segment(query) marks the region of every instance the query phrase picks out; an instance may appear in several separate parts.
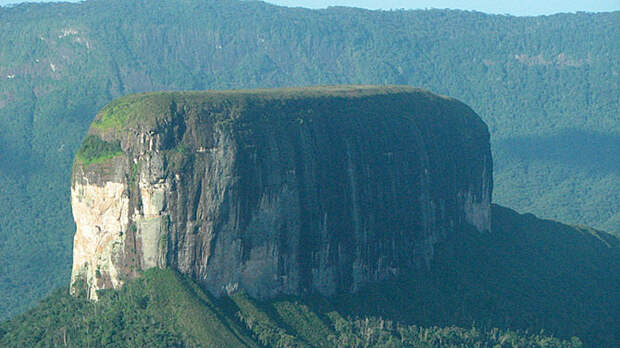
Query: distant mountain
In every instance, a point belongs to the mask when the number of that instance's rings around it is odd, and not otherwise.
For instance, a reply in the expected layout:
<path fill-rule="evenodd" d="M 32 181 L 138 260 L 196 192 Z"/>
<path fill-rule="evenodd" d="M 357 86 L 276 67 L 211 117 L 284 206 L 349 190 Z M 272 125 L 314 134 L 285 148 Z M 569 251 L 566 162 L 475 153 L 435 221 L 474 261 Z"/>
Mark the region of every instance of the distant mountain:
<path fill-rule="evenodd" d="M 24 4 L 0 10 L 0 198 L 0 259 L 9 261 L 0 265 L 0 318 L 19 313 L 69 279 L 73 226 L 69 204 L 69 183 L 72 160 L 96 111 L 118 96 L 141 91 L 269 87 L 349 83 L 408 84 L 459 98 L 473 107 L 489 125 L 495 157 L 495 201 L 547 217 L 618 231 L 619 220 L 618 101 L 619 12 L 595 14 L 580 13 L 538 17 L 493 16 L 474 12 L 434 10 L 377 12 L 347 8 L 316 10 L 283 8 L 262 3 L 225 0 L 181 1 L 92 0 L 80 3 Z"/>
<path fill-rule="evenodd" d="M 0 343 L 3 347 L 46 346 L 122 346 L 127 347 L 264 346 L 281 347 L 328 346 L 377 347 L 426 346 L 491 347 L 502 345 L 525 347 L 612 347 L 618 340 L 619 325 L 616 317 L 620 306 L 616 290 L 620 285 L 620 250 L 618 238 L 593 230 L 576 228 L 551 221 L 539 219 L 529 214 L 521 215 L 507 208 L 493 206 L 493 233 L 481 233 L 473 229 L 464 229 L 436 247 L 438 256 L 428 269 L 413 271 L 400 279 L 366 288 L 359 293 L 328 298 L 317 295 L 301 297 L 282 297 L 267 301 L 257 301 L 240 292 L 219 298 L 212 297 L 189 279 L 170 270 L 151 269 L 119 290 L 102 291 L 99 302 L 93 303 L 69 296 L 67 287 L 60 289 L 32 310 L 0 325 Z"/>

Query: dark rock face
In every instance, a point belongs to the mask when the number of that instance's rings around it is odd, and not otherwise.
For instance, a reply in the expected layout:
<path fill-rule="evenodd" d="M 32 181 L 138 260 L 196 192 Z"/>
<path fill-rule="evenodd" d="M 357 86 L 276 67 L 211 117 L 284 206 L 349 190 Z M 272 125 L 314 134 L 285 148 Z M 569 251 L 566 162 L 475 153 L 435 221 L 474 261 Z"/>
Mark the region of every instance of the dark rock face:
<path fill-rule="evenodd" d="M 456 100 L 405 87 L 344 86 L 306 89 L 148 94 L 123 98 L 102 110 L 89 132 L 108 142 L 119 142 L 123 153 L 110 159 L 85 163 L 76 160 L 72 182 L 72 202 L 78 230 L 75 239 L 73 282 L 86 281 L 90 298 L 96 298 L 96 289 L 119 286 L 143 268 L 170 266 L 192 276 L 215 294 L 242 288 L 255 298 L 317 291 L 325 295 L 358 289 L 362 284 L 391 277 L 408 268 L 423 265 L 433 257 L 433 245 L 464 222 L 482 231 L 489 230 L 492 171 L 488 128 L 471 109 Z"/>

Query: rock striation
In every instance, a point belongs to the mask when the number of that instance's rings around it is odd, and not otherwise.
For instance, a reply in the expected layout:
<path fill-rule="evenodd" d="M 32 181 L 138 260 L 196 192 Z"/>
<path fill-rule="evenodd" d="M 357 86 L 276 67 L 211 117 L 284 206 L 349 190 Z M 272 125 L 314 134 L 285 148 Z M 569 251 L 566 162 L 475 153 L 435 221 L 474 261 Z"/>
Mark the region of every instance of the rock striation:
<path fill-rule="evenodd" d="M 316 291 L 324 295 L 355 291 L 366 283 L 391 278 L 408 269 L 425 265 L 433 258 L 433 245 L 466 223 L 482 231 L 489 231 L 492 167 L 488 128 L 471 109 L 459 101 L 410 87 L 340 86 L 326 87 L 243 91 L 165 92 L 126 96 L 108 105 L 97 116 L 75 160 L 71 188 L 72 205 L 76 226 L 72 280 L 72 293 L 86 292 L 87 298 L 97 299 L 97 290 L 122 286 L 124 281 L 151 267 L 171 267 L 192 277 L 215 295 L 242 288 L 255 298 L 268 298 L 283 294 L 299 295 Z"/>

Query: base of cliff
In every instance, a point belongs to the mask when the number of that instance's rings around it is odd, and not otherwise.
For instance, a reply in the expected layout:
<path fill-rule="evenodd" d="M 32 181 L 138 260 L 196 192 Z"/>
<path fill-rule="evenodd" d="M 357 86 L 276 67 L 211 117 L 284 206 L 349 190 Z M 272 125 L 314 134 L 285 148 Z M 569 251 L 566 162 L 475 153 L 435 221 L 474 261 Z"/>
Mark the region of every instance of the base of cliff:
<path fill-rule="evenodd" d="M 399 280 L 381 283 L 364 289 L 356 295 L 292 297 L 283 297 L 267 301 L 258 301 L 241 292 L 217 298 L 204 291 L 189 278 L 172 270 L 150 269 L 118 290 L 100 291 L 100 302 L 94 303 L 70 296 L 65 289 L 58 291 L 30 312 L 0 324 L 0 347 L 55 346 L 83 347 L 87 346 L 216 347 L 266 346 L 283 347 L 324 346 L 496 346 L 594 347 L 614 346 L 619 330 L 615 315 L 620 307 L 620 299 L 616 291 L 620 285 L 620 251 L 618 239 L 608 234 L 585 228 L 577 228 L 537 218 L 530 214 L 521 215 L 507 208 L 493 206 L 493 234 L 481 234 L 474 230 L 464 230 L 438 245 L 438 255 L 429 269 L 411 273 Z"/>

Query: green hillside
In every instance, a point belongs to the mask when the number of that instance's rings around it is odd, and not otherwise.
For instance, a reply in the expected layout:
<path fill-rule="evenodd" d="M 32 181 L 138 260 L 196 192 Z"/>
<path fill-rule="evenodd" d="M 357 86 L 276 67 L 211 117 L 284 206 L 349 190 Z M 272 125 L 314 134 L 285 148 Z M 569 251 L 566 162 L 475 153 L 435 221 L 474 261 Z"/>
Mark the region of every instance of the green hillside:
<path fill-rule="evenodd" d="M 232 347 L 248 346 L 253 347 L 257 346 L 248 336 L 248 332 L 221 311 L 218 304 L 201 290 L 194 283 L 172 271 L 152 269 L 144 274 L 141 278 L 128 284 L 119 291 L 110 291 L 103 296 L 100 302 L 93 304 L 70 296 L 67 289 L 60 289 L 42 303 L 34 310 L 17 318 L 3 327 L 2 346 L 61 346 L 66 344 L 73 347 L 102 346 L 145 347 L 205 346 Z"/>
<path fill-rule="evenodd" d="M 619 182 L 618 147 L 620 132 L 618 117 L 619 12 L 594 14 L 583 13 L 536 17 L 517 17 L 448 10 L 378 12 L 347 8 L 316 10 L 282 8 L 259 2 L 224 0 L 183 1 L 89 0 L 81 3 L 27 4 L 0 8 L 0 222 L 0 260 L 11 260 L 0 265 L 0 319 L 20 313 L 69 279 L 73 227 L 69 202 L 69 180 L 72 161 L 96 112 L 113 99 L 130 93 L 158 90 L 192 90 L 338 84 L 407 84 L 458 98 L 473 108 L 491 128 L 495 161 L 495 201 L 524 212 L 613 231 L 618 231 Z"/>
<path fill-rule="evenodd" d="M 423 327 L 402 324 L 376 317 L 345 317 L 324 299 L 284 299 L 268 302 L 255 301 L 241 293 L 217 300 L 197 289 L 195 284 L 170 270 L 150 269 L 140 279 L 130 283 L 120 291 L 111 292 L 97 304 L 86 303 L 69 296 L 66 289 L 60 289 L 33 310 L 0 326 L 0 341 L 4 347 L 42 346 L 93 347 L 278 347 L 404 347 L 408 346 L 431 347 L 439 346 L 462 347 L 492 347 L 498 344 L 538 347 L 582 347 L 580 339 L 561 340 L 543 332 L 533 334 L 518 330 L 447 327 Z"/>
<path fill-rule="evenodd" d="M 375 347 L 609 347 L 618 339 L 618 323 L 615 317 L 620 305 L 616 290 L 620 286 L 619 241 L 613 236 L 593 230 L 576 228 L 528 215 L 520 215 L 507 208 L 493 206 L 494 232 L 487 234 L 464 230 L 438 247 L 436 261 L 426 270 L 413 271 L 400 280 L 371 286 L 357 294 L 328 298 L 317 296 L 279 298 L 271 301 L 255 300 L 240 292 L 217 299 L 204 292 L 190 280 L 170 270 L 149 269 L 139 279 L 131 281 L 118 291 L 105 291 L 99 303 L 91 303 L 69 296 L 66 288 L 60 289 L 34 309 L 0 325 L 0 345 L 5 347 L 64 346 L 76 347 L 97 346 L 152 347 L 247 346 L 294 347 L 320 346 Z"/>

